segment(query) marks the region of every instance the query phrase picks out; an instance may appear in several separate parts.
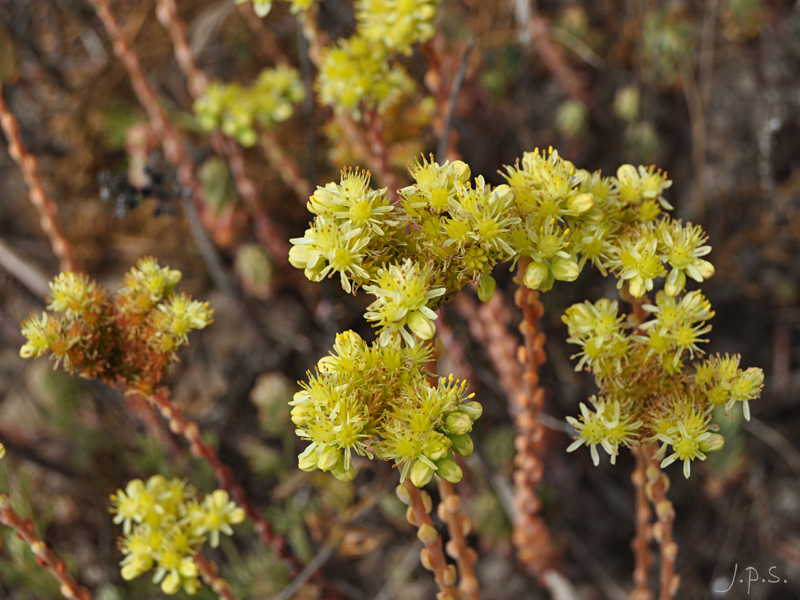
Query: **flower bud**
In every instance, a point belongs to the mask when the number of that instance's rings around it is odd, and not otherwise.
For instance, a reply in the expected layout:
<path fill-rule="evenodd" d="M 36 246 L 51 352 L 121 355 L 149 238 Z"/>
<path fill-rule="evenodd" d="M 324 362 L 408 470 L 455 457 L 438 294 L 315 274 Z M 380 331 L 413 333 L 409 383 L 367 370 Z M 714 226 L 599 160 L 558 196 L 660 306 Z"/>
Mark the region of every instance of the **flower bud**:
<path fill-rule="evenodd" d="M 430 319 L 418 311 L 416 311 L 410 314 L 407 322 L 409 328 L 415 335 L 421 339 L 426 340 L 433 338 L 436 330 L 435 326 L 431 319 Z"/>
<path fill-rule="evenodd" d="M 477 289 L 478 296 L 481 302 L 487 302 L 491 300 L 494 295 L 496 288 L 496 280 L 486 272 L 482 277 Z"/>
<path fill-rule="evenodd" d="M 497 196 L 498 200 L 502 201 L 506 201 L 510 196 L 513 196 L 513 191 L 511 187 L 505 184 L 501 184 L 493 190 L 493 194 Z"/>
<path fill-rule="evenodd" d="M 315 445 L 311 445 L 298 456 L 298 465 L 300 469 L 307 472 L 312 471 L 317 468 L 318 464 L 317 448 Z"/>
<path fill-rule="evenodd" d="M 686 282 L 686 274 L 682 269 L 673 268 L 667 278 L 665 285 L 665 291 L 668 295 L 673 297 L 678 295 L 682 289 L 684 289 Z"/>
<path fill-rule="evenodd" d="M 725 441 L 723 436 L 719 434 L 714 433 L 708 438 L 704 440 L 699 443 L 699 450 L 705 453 L 717 451 L 723 448 Z"/>
<path fill-rule="evenodd" d="M 571 260 L 561 259 L 556 259 L 552 265 L 552 273 L 554 278 L 561 281 L 574 281 L 580 273 L 580 269 L 577 263 Z"/>
<path fill-rule="evenodd" d="M 291 411 L 291 420 L 296 426 L 300 427 L 309 423 L 313 420 L 312 416 L 313 408 L 306 406 L 294 406 Z"/>
<path fill-rule="evenodd" d="M 450 437 L 452 444 L 453 451 L 458 455 L 463 457 L 467 457 L 471 455 L 474 449 L 474 445 L 468 433 L 460 435 L 451 435 Z"/>
<path fill-rule="evenodd" d="M 463 474 L 462 470 L 459 466 L 452 458 L 445 458 L 435 462 L 437 469 L 436 474 L 441 478 L 453 484 L 457 483 L 462 480 Z"/>
<path fill-rule="evenodd" d="M 467 433 L 472 430 L 472 420 L 467 413 L 460 411 L 455 411 L 448 415 L 445 420 L 445 430 L 452 435 L 459 435 Z"/>
<path fill-rule="evenodd" d="M 318 452 L 318 468 L 324 471 L 329 471 L 334 469 L 339 463 L 342 457 L 342 456 L 337 447 L 328 445 Z"/>
<path fill-rule="evenodd" d="M 465 162 L 458 160 L 451 163 L 455 180 L 465 183 L 470 179 L 471 175 L 471 171 L 469 166 Z"/>
<path fill-rule="evenodd" d="M 586 193 L 582 193 L 567 200 L 566 207 L 570 210 L 579 214 L 583 214 L 593 208 L 594 204 L 594 198 L 592 194 Z"/>
<path fill-rule="evenodd" d="M 531 262 L 527 267 L 523 279 L 523 283 L 530 289 L 538 289 L 548 276 L 549 272 L 548 265 L 544 262 Z"/>
<path fill-rule="evenodd" d="M 460 405 L 459 410 L 466 413 L 470 418 L 473 422 L 480 418 L 483 410 L 482 406 L 479 402 L 475 401 L 469 401 Z"/>
<path fill-rule="evenodd" d="M 345 461 L 342 460 L 333 470 L 332 473 L 337 479 L 344 482 L 348 482 L 355 478 L 355 470 L 352 461 L 346 469 L 345 467 Z"/>
<path fill-rule="evenodd" d="M 417 487 L 423 487 L 433 478 L 434 471 L 430 466 L 421 460 L 417 460 L 411 469 L 409 477 L 412 483 Z"/>

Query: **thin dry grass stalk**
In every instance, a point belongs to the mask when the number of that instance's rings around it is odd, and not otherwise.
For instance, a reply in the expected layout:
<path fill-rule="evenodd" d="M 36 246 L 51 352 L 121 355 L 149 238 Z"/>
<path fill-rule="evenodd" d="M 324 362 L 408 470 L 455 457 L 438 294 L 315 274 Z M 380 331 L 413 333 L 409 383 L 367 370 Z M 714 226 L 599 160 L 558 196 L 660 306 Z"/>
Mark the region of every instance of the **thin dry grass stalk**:
<path fill-rule="evenodd" d="M 195 166 L 178 131 L 169 121 L 158 100 L 156 93 L 146 79 L 138 57 L 129 45 L 121 28 L 112 11 L 108 0 L 89 0 L 112 41 L 114 53 L 123 64 L 128 72 L 134 92 L 148 115 L 149 119 L 162 143 L 166 159 L 176 169 L 179 183 L 191 193 L 197 212 L 205 228 L 211 232 L 217 242 L 223 246 L 231 243 L 232 232 L 229 223 L 217 223 L 215 216 L 207 203 L 200 183 L 197 178 Z M 282 238 L 277 238 L 276 244 L 282 243 Z M 287 246 L 284 253 L 277 255 L 283 257 L 288 250 Z"/>
<path fill-rule="evenodd" d="M 41 227 L 50 241 L 53 253 L 60 260 L 60 270 L 76 272 L 77 269 L 73 247 L 63 235 L 56 219 L 57 207 L 53 200 L 46 194 L 39 175 L 36 158 L 27 152 L 21 138 L 18 122 L 7 106 L 4 99 L 2 82 L 0 82 L 0 124 L 7 140 L 9 153 L 21 170 L 28 189 L 31 202 L 39 213 Z"/>
<path fill-rule="evenodd" d="M 459 588 L 465 600 L 481 600 L 479 582 L 475 574 L 474 565 L 478 557 L 477 551 L 467 545 L 466 537 L 471 527 L 469 519 L 461 510 L 461 499 L 450 482 L 437 477 L 437 482 L 440 494 L 440 503 L 438 507 L 439 518 L 447 524 L 450 539 L 445 546 L 446 553 L 457 562 L 460 577 Z"/>
<path fill-rule="evenodd" d="M 78 584 L 68 571 L 65 561 L 59 559 L 43 540 L 35 534 L 33 522 L 29 519 L 22 519 L 11 507 L 8 495 L 0 493 L 0 523 L 13 528 L 19 537 L 31 548 L 39 565 L 49 571 L 57 578 L 61 585 L 61 594 L 69 600 L 91 600 L 92 596 L 88 589 Z"/>
<path fill-rule="evenodd" d="M 198 566 L 199 571 L 203 581 L 223 600 L 237 600 L 231 590 L 229 583 L 223 578 L 218 575 L 217 568 L 215 564 L 208 561 L 202 554 L 198 552 L 193 557 Z"/>
<path fill-rule="evenodd" d="M 220 460 L 214 447 L 204 442 L 197 424 L 185 418 L 181 406 L 170 399 L 167 391 L 163 388 L 148 398 L 158 409 L 164 418 L 168 420 L 170 430 L 177 435 L 181 435 L 190 443 L 190 451 L 194 456 L 205 460 L 212 467 L 218 482 L 244 510 L 248 517 L 254 522 L 256 532 L 262 542 L 272 547 L 275 553 L 289 562 L 294 571 L 299 571 L 301 565 L 298 560 L 291 552 L 285 538 L 275 533 L 269 523 L 250 500 L 242 486 L 235 481 L 231 468 Z"/>
<path fill-rule="evenodd" d="M 410 523 L 418 528 L 418 538 L 426 545 L 420 554 L 420 561 L 424 568 L 432 572 L 440 591 L 437 595 L 437 600 L 457 600 L 459 595 L 455 585 L 457 577 L 457 572 L 454 565 L 448 565 L 443 550 L 442 540 L 434 526 L 429 515 L 432 508 L 432 501 L 428 493 L 418 488 L 407 478 L 399 488 L 404 487 L 408 497 L 404 499 L 409 506 L 407 517 Z"/>
<path fill-rule="evenodd" d="M 218 154 L 226 157 L 229 162 L 237 191 L 243 200 L 247 211 L 253 220 L 256 237 L 261 245 L 267 249 L 276 261 L 282 264 L 288 264 L 288 250 L 278 229 L 263 209 L 260 200 L 261 193 L 256 184 L 247 176 L 243 152 L 237 143 L 218 130 L 212 133 L 210 137 L 212 145 Z M 187 38 L 186 27 L 178 14 L 175 0 L 157 0 L 156 14 L 159 21 L 168 31 L 173 44 L 175 57 L 181 69 L 187 77 L 190 94 L 195 100 L 204 94 L 208 86 L 208 77 L 200 70 Z M 286 183 L 295 190 L 299 197 L 305 199 L 310 195 L 310 185 L 299 174 L 297 167 L 284 154 L 280 160 L 271 160 L 273 166 Z"/>
<path fill-rule="evenodd" d="M 673 528 L 675 517 L 675 511 L 672 502 L 667 498 L 666 494 L 670 484 L 668 476 L 662 471 L 658 460 L 653 458 L 656 449 L 653 445 L 641 446 L 641 450 L 647 462 L 645 492 L 655 511 L 656 521 L 652 529 L 653 537 L 658 541 L 660 549 L 660 589 L 659 600 L 671 600 L 676 596 L 680 583 L 680 576 L 675 573 L 675 562 L 678 550 L 677 544 L 673 539 Z"/>

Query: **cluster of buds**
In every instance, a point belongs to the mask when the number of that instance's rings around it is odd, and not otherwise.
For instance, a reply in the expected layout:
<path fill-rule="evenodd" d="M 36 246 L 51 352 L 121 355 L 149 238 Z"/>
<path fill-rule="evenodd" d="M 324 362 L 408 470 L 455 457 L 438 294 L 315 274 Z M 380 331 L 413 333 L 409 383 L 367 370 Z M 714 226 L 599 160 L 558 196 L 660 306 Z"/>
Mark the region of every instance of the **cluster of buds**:
<path fill-rule="evenodd" d="M 50 312 L 32 316 L 22 323 L 22 332 L 28 342 L 19 350 L 22 358 L 36 358 L 49 353 L 57 365 L 82 377 L 100 379 L 110 384 L 123 386 L 126 392 L 136 392 L 149 396 L 166 373 L 168 366 L 177 360 L 177 348 L 188 343 L 188 332 L 193 329 L 202 329 L 212 322 L 213 312 L 208 305 L 173 291 L 182 274 L 168 267 L 160 267 L 154 258 L 144 258 L 125 276 L 122 289 L 115 293 L 108 292 L 84 275 L 67 272 L 61 273 L 51 284 L 47 307 Z"/>
<path fill-rule="evenodd" d="M 314 373 L 294 397 L 291 414 L 299 436 L 312 442 L 299 457 L 299 468 L 308 471 L 318 469 L 331 472 L 339 479 L 349 481 L 355 476 L 352 454 L 394 461 L 401 473 L 401 481 L 408 477 L 418 488 L 426 485 L 435 474 L 448 481 L 457 482 L 463 475 L 453 456 L 469 456 L 474 448 L 469 433 L 482 411 L 481 406 L 466 394 L 465 383 L 450 378 L 440 378 L 436 384 L 429 383 L 425 365 L 432 359 L 430 346 L 418 344 L 367 344 L 357 333 L 348 331 L 338 335 L 331 355 L 320 360 Z"/>
<path fill-rule="evenodd" d="M 253 146 L 259 138 L 255 129 L 256 124 L 268 128 L 288 119 L 293 114 L 293 105 L 302 101 L 305 96 L 305 89 L 296 70 L 286 65 L 262 70 L 255 83 L 248 88 L 235 83 L 212 82 L 203 96 L 195 100 L 194 109 L 201 127 L 210 132 L 220 127 L 223 133 L 238 140 L 244 146 Z"/>
<path fill-rule="evenodd" d="M 195 594 L 200 587 L 198 562 L 194 559 L 208 539 L 212 547 L 218 546 L 221 533 L 233 535 L 232 525 L 242 523 L 246 513 L 232 501 L 225 490 L 216 490 L 200 501 L 192 487 L 179 479 L 168 480 L 159 474 L 145 482 L 135 478 L 124 489 L 111 496 L 112 506 L 110 511 L 115 514 L 114 523 L 122 523 L 124 535 L 119 541 L 123 556 L 121 574 L 125 580 L 131 580 L 156 567 L 153 582 L 159 584 L 163 592 L 170 595 L 182 590 L 189 594 Z"/>

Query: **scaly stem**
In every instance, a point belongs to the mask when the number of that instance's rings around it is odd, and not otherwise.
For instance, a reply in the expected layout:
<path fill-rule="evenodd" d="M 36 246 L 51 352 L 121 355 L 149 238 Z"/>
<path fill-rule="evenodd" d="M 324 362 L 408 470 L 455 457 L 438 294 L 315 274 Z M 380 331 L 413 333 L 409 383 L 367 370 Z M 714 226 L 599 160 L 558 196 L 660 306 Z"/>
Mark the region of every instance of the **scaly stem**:
<path fill-rule="evenodd" d="M 455 566 L 447 564 L 442 547 L 442 540 L 432 523 L 429 513 L 432 508 L 432 502 L 429 495 L 415 486 L 407 477 L 402 485 L 404 486 L 409 498 L 409 521 L 418 527 L 418 538 L 425 544 L 425 548 L 421 551 L 420 558 L 423 567 L 433 572 L 435 581 L 441 591 L 437 596 L 437 600 L 457 600 L 459 596 L 455 584 L 457 575 Z"/>
<path fill-rule="evenodd" d="M 223 600 L 237 600 L 231 590 L 229 583 L 223 578 L 218 575 L 216 565 L 207 561 L 203 555 L 197 552 L 193 557 L 198 566 L 200 574 L 204 582 Z"/>
<path fill-rule="evenodd" d="M 656 449 L 652 446 L 643 446 L 642 451 L 647 462 L 645 490 L 648 498 L 654 507 L 657 520 L 653 527 L 653 537 L 659 542 L 661 560 L 660 569 L 660 591 L 659 600 L 671 600 L 675 597 L 680 584 L 680 576 L 675 573 L 675 562 L 678 550 L 677 544 L 673 539 L 673 528 L 675 517 L 675 511 L 673 505 L 666 495 L 669 485 L 669 478 L 661 471 L 659 461 L 652 457 Z"/>
<path fill-rule="evenodd" d="M 31 548 L 39 565 L 52 573 L 61 584 L 61 594 L 69 600 L 92 600 L 91 592 L 86 588 L 78 584 L 68 571 L 65 561 L 59 559 L 43 540 L 35 534 L 33 523 L 30 519 L 23 520 L 11 507 L 8 495 L 0 494 L 0 523 L 13 528 L 21 539 Z"/>
<path fill-rule="evenodd" d="M 56 218 L 57 208 L 55 203 L 45 192 L 39 176 L 36 158 L 28 153 L 21 139 L 19 126 L 17 120 L 8 108 L 4 100 L 2 82 L 0 82 L 0 124 L 7 140 L 9 153 L 21 170 L 28 188 L 30 200 L 39 214 L 41 227 L 48 238 L 53 252 L 60 261 L 60 267 L 62 271 L 77 272 L 74 250 L 61 231 Z"/>
<path fill-rule="evenodd" d="M 652 538 L 651 512 L 645 488 L 647 481 L 647 460 L 641 447 L 632 448 L 636 461 L 636 467 L 631 479 L 636 491 L 636 511 L 635 515 L 636 533 L 631 545 L 635 559 L 635 566 L 633 574 L 635 589 L 630 596 L 631 600 L 652 600 L 653 596 L 650 587 L 650 570 L 653 560 L 650 545 Z"/>
<path fill-rule="evenodd" d="M 272 528 L 249 499 L 243 487 L 234 480 L 231 468 L 220 460 L 214 447 L 205 443 L 202 439 L 198 425 L 184 417 L 182 407 L 168 398 L 166 390 L 161 389 L 148 398 L 158 409 L 164 418 L 168 420 L 170 429 L 174 433 L 182 436 L 190 443 L 190 451 L 194 456 L 205 460 L 212 468 L 215 474 L 219 485 L 230 493 L 231 497 L 244 509 L 246 514 L 255 524 L 256 532 L 263 543 L 271 546 L 277 555 L 287 560 L 295 571 L 299 570 L 300 564 L 296 557 L 290 552 L 285 538 L 275 533 Z"/>
<path fill-rule="evenodd" d="M 517 281 L 519 286 L 515 294 L 515 303 L 524 312 L 519 328 L 525 342 L 518 350 L 518 358 L 523 367 L 522 388 L 512 399 L 517 435 L 515 442 L 517 453 L 514 462 L 516 469 L 513 476 L 515 489 L 515 504 L 519 514 L 514 527 L 513 540 L 517 548 L 519 558 L 529 573 L 541 577 L 557 560 L 556 551 L 548 529 L 540 515 L 541 503 L 535 491 L 543 476 L 544 466 L 538 455 L 544 431 L 536 417 L 544 402 L 544 390 L 539 384 L 538 368 L 547 359 L 544 350 L 545 337 L 538 329 L 538 320 L 544 312 L 538 292 L 527 288 L 521 281 L 529 260 L 524 258 L 519 261 Z"/>
<path fill-rule="evenodd" d="M 461 510 L 461 499 L 450 482 L 437 477 L 437 482 L 440 494 L 440 503 L 438 509 L 439 516 L 447 525 L 450 538 L 445 547 L 447 554 L 457 562 L 460 579 L 459 588 L 465 600 L 480 600 L 479 582 L 474 571 L 474 564 L 478 557 L 477 552 L 466 544 L 466 536 L 469 532 L 470 524 L 468 517 Z"/>

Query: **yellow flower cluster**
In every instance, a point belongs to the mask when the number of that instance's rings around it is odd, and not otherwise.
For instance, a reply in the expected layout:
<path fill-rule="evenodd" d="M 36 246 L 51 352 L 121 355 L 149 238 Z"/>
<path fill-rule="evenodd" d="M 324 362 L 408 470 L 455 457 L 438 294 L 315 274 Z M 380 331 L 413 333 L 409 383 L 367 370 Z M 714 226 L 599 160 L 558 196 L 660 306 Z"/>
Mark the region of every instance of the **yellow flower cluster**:
<path fill-rule="evenodd" d="M 112 385 L 123 385 L 127 390 L 150 394 L 163 376 L 168 366 L 177 359 L 176 349 L 188 342 L 187 333 L 193 329 L 201 329 L 212 322 L 213 312 L 206 303 L 195 301 L 184 295 L 174 293 L 174 286 L 182 279 L 179 271 L 159 266 L 154 258 L 144 258 L 125 276 L 122 289 L 115 294 L 108 292 L 84 275 L 69 272 L 61 273 L 50 285 L 48 308 L 53 314 L 32 315 L 22 325 L 22 333 L 28 341 L 20 350 L 22 358 L 36 358 L 49 353 L 57 365 L 61 365 L 68 371 L 89 378 L 98 378 Z"/>
<path fill-rule="evenodd" d="M 299 436 L 312 442 L 299 457 L 300 469 L 330 471 L 339 479 L 348 481 L 355 475 L 352 454 L 394 461 L 400 469 L 402 479 L 409 477 L 415 485 L 422 487 L 436 474 L 450 482 L 461 480 L 461 472 L 452 455 L 467 456 L 472 452 L 472 442 L 469 436 L 473 423 L 481 414 L 482 408 L 466 394 L 465 383 L 450 378 L 440 378 L 436 384 L 428 382 L 425 366 L 432 358 L 429 346 L 396 344 L 382 345 L 378 342 L 368 345 L 356 332 L 348 331 L 338 335 L 331 355 L 320 360 L 315 374 L 311 374 L 291 403 L 293 420 Z"/>
<path fill-rule="evenodd" d="M 119 490 L 111 498 L 115 524 L 123 524 L 124 537 L 119 541 L 123 556 L 121 573 L 124 580 L 131 580 L 155 567 L 153 583 L 159 583 L 163 592 L 170 595 L 182 590 L 189 594 L 195 594 L 200 586 L 198 566 L 193 556 L 201 550 L 208 536 L 212 547 L 218 546 L 220 533 L 233 535 L 232 525 L 240 523 L 245 519 L 244 510 L 231 501 L 226 490 L 217 490 L 207 496 L 200 502 L 194 489 L 183 481 L 176 479 L 169 481 L 161 475 L 155 475 L 146 482 L 136 479 L 129 482 L 124 490 Z"/>
<path fill-rule="evenodd" d="M 702 292 L 685 290 L 687 276 L 700 283 L 714 274 L 714 267 L 704 258 L 711 250 L 701 227 L 670 218 L 665 212 L 673 208 L 662 195 L 673 183 L 654 167 L 623 165 L 612 178 L 578 169 L 552 149 L 524 153 L 521 160 L 505 169 L 506 184 L 491 187 L 481 175 L 471 180 L 471 169 L 461 161 L 440 164 L 424 158 L 408 167 L 414 183 L 398 191 L 400 201 L 393 207 L 383 190 L 371 190 L 367 173 L 344 170 L 340 181 L 317 189 L 307 205 L 316 216 L 303 237 L 294 239 L 289 261 L 316 282 L 337 272 L 346 291 L 363 290 L 375 297 L 364 316 L 378 328 L 378 344 L 371 350 L 350 335 L 337 341 L 337 347 L 355 344 L 363 357 L 375 352 L 413 353 L 435 334 L 435 311 L 468 283 L 475 283 L 480 299 L 488 302 L 497 287 L 491 273 L 496 264 L 526 259 L 522 282 L 531 289 L 547 291 L 558 281 L 574 281 L 589 262 L 604 274 L 611 273 L 653 318 L 633 329 L 611 300 L 576 304 L 564 316 L 572 342 L 580 346 L 578 367 L 592 370 L 601 388 L 590 409 L 582 404 L 580 419 L 570 419 L 579 435 L 571 450 L 588 443 L 596 463 L 598 444 L 614 459 L 620 447 L 658 441 L 674 449 L 664 464 L 679 459 L 687 464 L 719 446 L 722 440 L 711 433 L 710 411 L 715 405 L 730 408 L 739 400 L 749 417 L 748 401 L 758 396 L 764 377 L 758 368 L 740 372 L 725 362 L 711 362 L 704 379 L 687 371 L 685 361 L 699 356 L 714 313 Z M 319 373 L 295 401 L 296 422 L 313 446 L 302 455 L 301 465 L 341 471 L 348 462 L 337 459 L 342 448 L 398 460 L 422 482 L 447 450 L 439 445 L 444 412 L 414 430 L 429 447 L 406 437 L 421 401 L 433 389 L 415 374 L 394 397 L 393 417 L 374 438 L 376 418 L 370 403 L 341 381 L 342 373 L 319 366 Z M 392 376 L 384 371 L 417 369 L 394 361 L 383 362 L 376 382 Z M 643 296 L 661 279 L 664 285 L 652 304 Z M 331 442 L 333 427 L 347 432 L 346 441 Z M 304 421 L 307 414 L 324 415 L 325 426 Z M 357 381 L 374 381 L 359 367 Z M 369 398 L 382 398 L 385 392 L 375 389 Z"/>
<path fill-rule="evenodd" d="M 236 139 L 244 146 L 253 146 L 258 140 L 255 124 L 268 128 L 288 119 L 292 114 L 294 105 L 303 100 L 305 96 L 305 89 L 296 70 L 286 65 L 262 70 L 255 83 L 248 88 L 235 83 L 224 84 L 219 82 L 212 82 L 204 95 L 195 101 L 194 107 L 200 126 L 209 132 L 219 127 L 225 134 Z"/>
<path fill-rule="evenodd" d="M 346 111 L 359 120 L 363 110 L 383 112 L 411 91 L 414 85 L 404 68 L 393 60 L 396 53 L 410 55 L 414 44 L 428 40 L 435 32 L 433 24 L 439 0 L 358 0 L 356 4 L 356 32 L 348 39 L 341 41 L 323 51 L 317 86 L 320 102 L 333 107 L 336 111 Z"/>
<path fill-rule="evenodd" d="M 567 451 L 572 451 L 584 444 L 589 445 L 595 465 L 599 462 L 598 446 L 602 447 L 614 462 L 620 446 L 628 447 L 660 442 L 661 447 L 656 456 L 663 456 L 671 445 L 672 453 L 662 460 L 662 468 L 679 459 L 684 463 L 684 475 L 689 478 L 692 460 L 705 460 L 706 453 L 722 449 L 724 441 L 711 422 L 711 412 L 719 405 L 730 411 L 737 402 L 741 402 L 745 418 L 750 419 L 748 402 L 759 396 L 764 381 L 762 369 L 739 370 L 739 357 L 712 357 L 690 368 L 685 359 L 703 354 L 697 343 L 705 341 L 698 336 L 710 332 L 711 326 L 706 323 L 714 314 L 701 292 L 691 291 L 676 299 L 663 291 L 658 291 L 655 305 L 646 304 L 643 308 L 655 317 L 635 327 L 618 314 L 617 303 L 604 299 L 572 305 L 563 317 L 570 334 L 568 341 L 583 347 L 576 370 L 586 367 L 594 374 L 599 388 L 599 397 L 592 397 L 593 413 L 582 403 L 580 418 L 567 417 L 568 422 L 576 428 L 577 438 Z"/>

